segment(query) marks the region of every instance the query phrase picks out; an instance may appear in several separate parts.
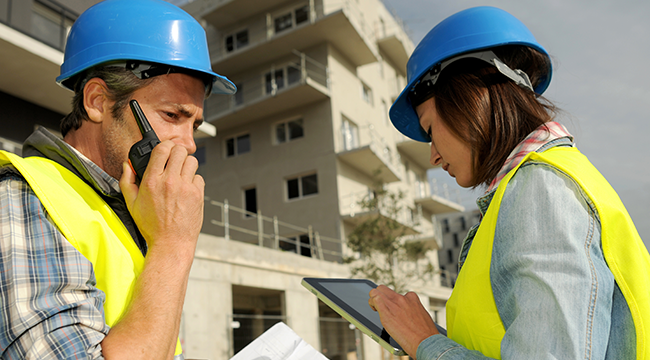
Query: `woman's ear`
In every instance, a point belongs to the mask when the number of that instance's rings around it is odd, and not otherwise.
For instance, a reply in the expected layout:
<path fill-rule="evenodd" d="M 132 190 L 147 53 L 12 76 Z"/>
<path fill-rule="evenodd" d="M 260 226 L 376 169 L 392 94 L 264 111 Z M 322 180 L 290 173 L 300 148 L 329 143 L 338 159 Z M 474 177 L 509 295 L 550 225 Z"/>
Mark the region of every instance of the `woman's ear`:
<path fill-rule="evenodd" d="M 110 101 L 107 95 L 107 88 L 105 82 L 99 78 L 91 78 L 85 85 L 83 90 L 84 94 L 83 100 L 83 104 L 90 121 L 94 123 L 100 123 L 104 121 L 105 117 L 110 115 Z"/>

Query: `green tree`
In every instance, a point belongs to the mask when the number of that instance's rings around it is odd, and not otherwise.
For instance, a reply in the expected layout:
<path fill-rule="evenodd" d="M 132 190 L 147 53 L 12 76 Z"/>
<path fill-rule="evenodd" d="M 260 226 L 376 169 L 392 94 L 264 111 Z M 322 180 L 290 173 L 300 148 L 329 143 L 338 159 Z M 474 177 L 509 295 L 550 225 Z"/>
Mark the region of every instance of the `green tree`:
<path fill-rule="evenodd" d="M 435 272 L 435 267 L 426 255 L 429 250 L 422 242 L 405 240 L 403 236 L 413 233 L 413 229 L 397 220 L 403 211 L 407 210 L 403 200 L 405 196 L 403 191 L 387 191 L 381 183 L 376 183 L 373 193 L 367 196 L 358 203 L 366 216 L 347 237 L 347 246 L 359 255 L 343 259 L 346 263 L 350 264 L 352 275 L 368 278 L 380 284 L 384 284 L 401 293 L 413 286 L 417 282 L 428 280 Z"/>

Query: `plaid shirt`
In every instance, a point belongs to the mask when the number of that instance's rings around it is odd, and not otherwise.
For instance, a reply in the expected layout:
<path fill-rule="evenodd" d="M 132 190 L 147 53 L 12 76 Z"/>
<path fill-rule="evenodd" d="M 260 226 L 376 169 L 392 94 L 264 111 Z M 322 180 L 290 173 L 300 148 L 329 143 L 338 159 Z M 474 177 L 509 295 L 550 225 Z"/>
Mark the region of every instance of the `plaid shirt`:
<path fill-rule="evenodd" d="M 573 142 L 573 137 L 563 125 L 555 121 L 551 121 L 542 125 L 532 132 L 522 141 L 512 151 L 494 180 L 490 184 L 485 192 L 486 194 L 497 188 L 500 182 L 505 176 L 509 172 L 519 164 L 519 163 L 528 153 L 539 150 L 544 146 L 558 139 L 566 138 Z"/>
<path fill-rule="evenodd" d="M 68 242 L 58 229 L 32 189 L 12 166 L 0 168 L 0 359 L 102 359 L 101 342 L 110 329 L 105 323 L 103 313 L 104 293 L 95 287 L 96 282 L 92 264 Z M 119 183 L 74 149 L 70 148 L 84 166 L 93 169 L 111 187 L 119 191 Z"/>

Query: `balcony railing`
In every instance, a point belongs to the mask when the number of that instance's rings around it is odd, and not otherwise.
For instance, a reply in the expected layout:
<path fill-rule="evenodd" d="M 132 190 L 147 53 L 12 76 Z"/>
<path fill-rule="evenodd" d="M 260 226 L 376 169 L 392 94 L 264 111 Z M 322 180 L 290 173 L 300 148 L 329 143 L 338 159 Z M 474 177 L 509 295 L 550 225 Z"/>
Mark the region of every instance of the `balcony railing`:
<path fill-rule="evenodd" d="M 361 204 L 362 201 L 372 199 L 374 195 L 370 190 L 358 192 L 350 193 L 341 197 L 340 202 L 340 210 L 342 215 L 352 219 L 359 216 L 364 216 L 371 212 L 367 209 L 364 209 Z M 412 229 L 406 231 L 406 234 L 414 234 L 413 228 L 417 227 L 420 224 L 421 216 L 416 210 L 405 206 L 406 207 L 401 208 L 397 215 L 393 218 L 404 226 L 411 228 Z M 380 209 L 379 213 L 386 216 Z"/>
<path fill-rule="evenodd" d="M 234 96 L 212 96 L 206 102 L 206 118 L 211 121 L 218 119 L 224 115 L 275 96 L 305 84 L 312 84 L 312 86 L 320 86 L 326 93 L 329 88 L 328 68 L 317 61 L 295 50 L 290 61 L 270 65 L 262 75 L 256 75 L 240 80 L 235 79 L 238 90 Z"/>
<path fill-rule="evenodd" d="M 399 153 L 392 151 L 386 140 L 375 130 L 374 125 L 371 124 L 360 128 L 353 126 L 344 126 L 341 131 L 341 144 L 340 148 L 337 152 L 342 160 L 350 164 L 370 176 L 375 176 L 378 169 L 381 170 L 379 174 L 380 180 L 387 183 L 401 180 L 403 176 L 403 169 Z"/>
<path fill-rule="evenodd" d="M 58 50 L 64 51 L 66 38 L 70 28 L 78 16 L 78 14 L 64 6 L 53 0 L 34 0 L 31 4 L 31 18 L 26 22 L 24 18 L 19 18 L 14 15 L 14 10 L 19 7 L 26 6 L 24 1 L 20 0 L 0 0 L 0 22 L 8 26 L 40 41 Z"/>
<path fill-rule="evenodd" d="M 222 202 L 215 201 L 206 197 L 206 205 L 220 208 L 221 219 L 210 219 L 211 224 L 221 227 L 224 231 L 223 235 L 226 240 L 237 240 L 276 250 L 295 252 L 302 255 L 323 260 L 338 262 L 342 259 L 342 240 L 323 236 L 310 225 L 306 228 L 280 221 L 276 216 L 271 217 L 263 215 L 260 210 L 256 213 L 230 205 L 227 199 Z M 244 217 L 255 220 L 235 224 L 231 221 L 232 213 L 239 213 L 239 218 Z"/>

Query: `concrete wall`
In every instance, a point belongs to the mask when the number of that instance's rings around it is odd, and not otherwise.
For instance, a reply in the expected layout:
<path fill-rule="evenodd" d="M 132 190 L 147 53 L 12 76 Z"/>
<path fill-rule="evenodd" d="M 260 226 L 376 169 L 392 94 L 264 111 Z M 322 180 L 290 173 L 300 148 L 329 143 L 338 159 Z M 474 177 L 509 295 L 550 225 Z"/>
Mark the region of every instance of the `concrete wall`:
<path fill-rule="evenodd" d="M 231 324 L 233 310 L 232 285 L 238 285 L 262 289 L 279 290 L 284 292 L 284 314 L 287 318 L 287 323 L 295 332 L 316 349 L 320 350 L 318 299 L 301 285 L 302 277 L 349 277 L 347 266 L 308 258 L 294 254 L 264 248 L 235 241 L 227 241 L 222 238 L 201 234 L 190 276 L 183 313 L 183 323 L 180 331 L 186 358 L 201 358 L 213 360 L 225 360 L 231 357 Z"/>

